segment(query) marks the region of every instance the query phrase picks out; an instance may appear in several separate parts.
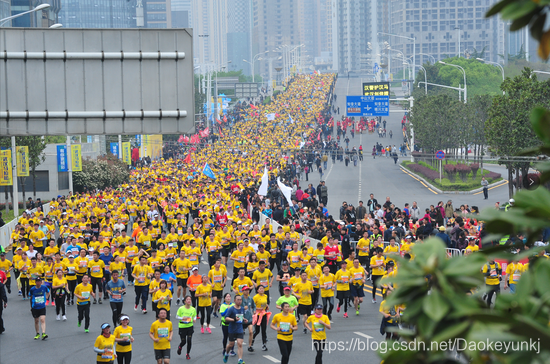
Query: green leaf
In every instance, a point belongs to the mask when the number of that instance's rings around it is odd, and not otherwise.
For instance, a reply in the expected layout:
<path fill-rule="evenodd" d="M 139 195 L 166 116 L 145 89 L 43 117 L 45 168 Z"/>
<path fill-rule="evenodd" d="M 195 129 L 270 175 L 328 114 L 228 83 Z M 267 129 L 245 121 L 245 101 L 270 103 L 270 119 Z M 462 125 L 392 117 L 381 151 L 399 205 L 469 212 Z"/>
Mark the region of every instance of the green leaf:
<path fill-rule="evenodd" d="M 430 295 L 425 297 L 423 303 L 423 307 L 424 313 L 434 321 L 439 321 L 446 315 L 449 310 L 449 305 L 443 296 L 436 290 L 432 290 Z"/>
<path fill-rule="evenodd" d="M 492 6 L 488 11 L 485 16 L 487 18 L 491 17 L 499 13 L 502 9 L 515 0 L 505 0 L 501 1 Z"/>
<path fill-rule="evenodd" d="M 467 336 L 464 333 L 472 323 L 468 321 L 462 321 L 464 322 L 457 323 L 449 326 L 445 328 L 435 335 L 432 339 L 433 342 L 440 342 L 455 338 Z"/>
<path fill-rule="evenodd" d="M 535 287 L 536 287 L 540 295 L 544 295 L 550 291 L 550 263 L 548 259 L 544 258 L 539 258 L 539 261 L 536 262 L 535 272 L 536 272 L 534 279 L 535 283 Z"/>
<path fill-rule="evenodd" d="M 546 14 L 544 13 L 536 17 L 535 21 L 531 23 L 530 30 L 531 34 L 535 39 L 540 40 L 542 36 L 544 30 L 544 26 L 546 21 Z"/>
<path fill-rule="evenodd" d="M 516 31 L 530 24 L 533 18 L 533 12 L 531 12 L 519 18 L 515 19 L 512 23 L 510 27 L 510 31 Z"/>
<path fill-rule="evenodd" d="M 550 144 L 550 111 L 540 107 L 534 109 L 531 113 L 531 124 L 535 132 L 539 138 L 547 144 Z"/>
<path fill-rule="evenodd" d="M 509 4 L 500 12 L 502 19 L 507 20 L 513 19 L 517 19 L 532 12 L 537 9 L 537 3 L 530 1 L 524 1 L 520 2 L 517 2 Z"/>

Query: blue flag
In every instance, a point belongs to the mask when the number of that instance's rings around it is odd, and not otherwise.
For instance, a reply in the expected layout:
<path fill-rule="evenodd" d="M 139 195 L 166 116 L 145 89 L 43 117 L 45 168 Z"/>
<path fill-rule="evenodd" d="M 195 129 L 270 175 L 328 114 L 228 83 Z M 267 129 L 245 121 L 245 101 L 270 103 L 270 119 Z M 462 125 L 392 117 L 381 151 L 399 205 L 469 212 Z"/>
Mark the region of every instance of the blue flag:
<path fill-rule="evenodd" d="M 208 164 L 209 163 L 205 163 L 205 165 L 202 172 L 204 174 L 208 177 L 214 179 L 216 179 L 216 177 L 211 169 Z"/>

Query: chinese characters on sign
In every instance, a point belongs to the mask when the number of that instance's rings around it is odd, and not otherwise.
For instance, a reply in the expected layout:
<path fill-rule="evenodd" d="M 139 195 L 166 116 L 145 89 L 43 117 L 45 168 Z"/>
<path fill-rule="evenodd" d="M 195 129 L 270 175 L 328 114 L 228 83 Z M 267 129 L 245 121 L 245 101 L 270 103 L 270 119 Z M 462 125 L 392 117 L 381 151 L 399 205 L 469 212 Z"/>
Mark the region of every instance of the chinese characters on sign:
<path fill-rule="evenodd" d="M 123 142 L 122 145 L 122 158 L 125 164 L 130 165 L 131 165 L 131 149 L 130 142 Z"/>
<path fill-rule="evenodd" d="M 57 158 L 58 172 L 67 172 L 68 170 L 67 155 L 67 149 L 66 145 L 57 145 Z"/>
<path fill-rule="evenodd" d="M 389 97 L 383 96 L 347 96 L 346 105 L 346 112 L 347 116 L 389 116 Z"/>
<path fill-rule="evenodd" d="M 390 86 L 389 82 L 373 82 L 369 83 L 363 83 L 363 96 L 387 96 L 389 99 L 390 93 Z"/>
<path fill-rule="evenodd" d="M 71 167 L 73 172 L 83 171 L 82 170 L 81 149 L 81 144 L 76 144 L 75 145 L 71 145 Z"/>
<path fill-rule="evenodd" d="M 0 186 L 8 186 L 12 185 L 12 167 L 11 154 L 11 150 L 7 149 L 8 150 L 0 150 Z"/>
<path fill-rule="evenodd" d="M 29 161 L 28 146 L 16 146 L 16 154 L 17 176 L 20 177 L 25 177 L 29 176 Z"/>

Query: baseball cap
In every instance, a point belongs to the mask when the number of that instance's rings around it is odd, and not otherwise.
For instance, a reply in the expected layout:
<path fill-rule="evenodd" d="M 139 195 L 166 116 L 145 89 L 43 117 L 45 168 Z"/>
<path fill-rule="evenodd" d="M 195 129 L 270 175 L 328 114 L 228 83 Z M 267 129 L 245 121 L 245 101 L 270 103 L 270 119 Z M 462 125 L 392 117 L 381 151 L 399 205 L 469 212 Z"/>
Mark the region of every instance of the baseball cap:
<path fill-rule="evenodd" d="M 103 323 L 101 326 L 101 330 L 103 330 L 107 328 L 111 327 L 109 323 Z"/>
<path fill-rule="evenodd" d="M 444 226 L 440 226 L 442 227 L 439 227 L 439 231 L 445 231 L 446 228 Z"/>
<path fill-rule="evenodd" d="M 286 287 L 285 286 L 283 290 L 291 290 L 291 288 L 287 286 Z"/>
<path fill-rule="evenodd" d="M 413 238 L 410 236 L 412 235 L 408 235 L 404 238 L 409 239 Z"/>
<path fill-rule="evenodd" d="M 323 309 L 323 305 L 319 304 L 318 303 L 315 307 L 315 309 Z"/>
<path fill-rule="evenodd" d="M 42 281 L 42 278 L 40 277 L 38 277 L 34 280 L 37 281 Z"/>
<path fill-rule="evenodd" d="M 248 290 L 252 289 L 251 288 L 247 286 L 243 286 L 245 287 L 242 287 L 242 291 Z"/>
<path fill-rule="evenodd" d="M 192 268 L 191 271 L 198 271 L 199 268 L 195 266 L 195 267 Z"/>

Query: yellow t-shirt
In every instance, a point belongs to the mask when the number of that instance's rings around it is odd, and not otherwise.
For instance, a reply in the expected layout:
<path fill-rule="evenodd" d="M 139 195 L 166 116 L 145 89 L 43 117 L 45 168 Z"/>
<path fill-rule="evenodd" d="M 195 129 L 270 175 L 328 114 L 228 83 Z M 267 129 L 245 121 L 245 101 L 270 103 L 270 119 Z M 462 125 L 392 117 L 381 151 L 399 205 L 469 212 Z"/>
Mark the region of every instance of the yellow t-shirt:
<path fill-rule="evenodd" d="M 84 297 L 84 299 L 81 299 L 77 297 L 77 305 L 85 304 L 90 302 L 90 300 L 92 289 L 92 284 L 88 283 L 85 287 L 82 283 L 76 286 L 75 291 L 74 293 Z"/>
<path fill-rule="evenodd" d="M 319 279 L 322 275 L 322 271 L 318 264 L 315 268 L 314 270 L 310 264 L 305 270 L 305 271 L 308 275 L 308 279 L 312 284 L 314 288 L 319 288 Z"/>
<path fill-rule="evenodd" d="M 265 287 L 266 290 L 269 290 L 270 286 L 269 284 L 270 280 L 273 275 L 271 271 L 269 269 L 265 268 L 263 273 L 258 270 L 255 271 L 253 275 L 252 280 L 256 282 L 257 285 L 261 285 Z"/>
<path fill-rule="evenodd" d="M 163 292 L 159 289 L 153 296 L 153 302 L 154 300 L 157 304 L 158 309 L 159 309 L 163 308 L 170 312 L 170 305 L 172 297 L 172 295 L 171 291 L 167 289 Z"/>
<path fill-rule="evenodd" d="M 202 297 L 199 297 L 198 304 L 199 307 L 204 307 L 211 306 L 212 288 L 213 287 L 209 284 L 205 285 L 201 284 L 197 288 L 195 292 L 195 295 L 200 294 L 207 294 L 207 296 Z"/>
<path fill-rule="evenodd" d="M 88 262 L 88 266 L 90 270 L 91 274 L 92 277 L 97 278 L 102 278 L 103 276 L 103 269 L 105 268 L 105 264 L 102 260 L 98 259 L 98 261 L 91 260 Z"/>
<path fill-rule="evenodd" d="M 488 285 L 499 285 L 500 283 L 499 276 L 497 271 L 500 267 L 500 263 L 494 262 L 494 263 L 489 265 L 489 263 L 484 264 L 482 272 L 487 274 L 488 265 L 489 267 L 489 271 L 490 275 L 485 277 L 485 283 Z"/>
<path fill-rule="evenodd" d="M 148 265 L 141 266 L 139 263 L 138 265 L 134 266 L 133 273 L 134 274 L 138 277 L 134 284 L 137 286 L 145 286 L 149 285 L 150 281 L 149 275 L 151 275 L 154 273 L 151 267 Z"/>
<path fill-rule="evenodd" d="M 383 256 L 379 258 L 377 256 L 373 256 L 370 261 L 370 265 L 376 265 L 381 263 L 385 263 L 385 260 Z M 380 276 L 384 275 L 385 269 L 383 264 L 381 267 L 372 268 L 372 275 L 380 275 Z"/>
<path fill-rule="evenodd" d="M 32 267 L 32 263 L 27 270 L 27 275 L 29 278 L 29 285 L 32 286 L 36 284 L 35 279 L 39 277 L 43 277 L 44 273 L 44 269 L 41 265 L 37 264 L 36 267 Z"/>
<path fill-rule="evenodd" d="M 520 263 L 512 263 L 507 265 L 506 272 L 508 276 L 509 280 L 509 284 L 517 284 L 521 276 L 521 275 L 524 271 L 524 265 Z"/>
<path fill-rule="evenodd" d="M 326 315 L 322 315 L 319 319 L 314 315 L 310 315 L 306 321 L 312 329 L 312 340 L 326 340 L 326 327 L 320 322 L 323 322 L 330 325 L 330 321 Z"/>
<path fill-rule="evenodd" d="M 246 276 L 244 276 L 242 280 L 238 277 L 233 280 L 233 284 L 232 287 L 236 294 L 242 295 L 242 289 L 244 286 L 253 287 L 253 284 L 251 280 Z"/>
<path fill-rule="evenodd" d="M 130 339 L 132 336 L 133 327 L 129 326 L 125 329 L 121 326 L 117 326 L 113 332 L 113 336 L 116 338 L 126 338 Z M 129 345 L 120 345 L 120 343 L 117 343 L 116 347 L 116 351 L 120 353 L 130 352 L 132 349 L 132 345 L 130 341 L 129 340 Z"/>
<path fill-rule="evenodd" d="M 370 241 L 369 239 L 361 238 L 358 242 L 357 247 L 359 251 L 358 255 L 361 256 L 368 256 L 369 254 Z"/>
<path fill-rule="evenodd" d="M 175 260 L 174 259 L 173 266 L 176 271 L 176 277 L 182 279 L 184 279 L 188 277 L 189 271 L 192 267 L 191 262 L 187 259 L 186 258 L 182 260 L 183 259 L 179 258 Z"/>
<path fill-rule="evenodd" d="M 331 273 L 329 273 L 327 277 L 324 274 L 320 277 L 319 282 L 321 290 L 321 297 L 332 297 L 334 296 L 334 292 L 333 288 L 336 284 L 336 280 L 335 276 Z"/>
<path fill-rule="evenodd" d="M 246 255 L 247 255 L 246 251 L 243 250 L 242 252 L 238 250 L 234 251 L 231 256 L 232 258 L 236 259 L 234 263 L 234 267 L 237 268 L 243 268 L 245 267 L 246 259 Z"/>
<path fill-rule="evenodd" d="M 154 338 L 158 338 L 160 342 L 154 342 L 154 350 L 163 350 L 170 349 L 170 342 L 168 339 L 172 331 L 172 323 L 167 319 L 163 324 L 158 320 L 151 325 L 150 332 L 153 334 Z"/>
<path fill-rule="evenodd" d="M 342 270 L 338 270 L 335 276 L 337 284 L 337 291 L 347 291 L 351 288 L 349 288 L 349 284 L 351 279 L 351 275 L 349 270 L 344 271 Z"/>
<path fill-rule="evenodd" d="M 64 277 L 63 276 L 60 280 L 56 275 L 53 279 L 52 286 L 63 286 L 63 288 L 65 287 L 67 283 L 67 279 Z"/>
<path fill-rule="evenodd" d="M 356 268 L 353 266 L 347 270 L 349 271 L 352 283 L 359 283 L 360 280 L 362 280 L 366 279 L 366 273 L 364 269 L 360 264 L 358 268 Z"/>
<path fill-rule="evenodd" d="M 3 271 L 6 275 L 7 278 L 11 277 L 10 268 L 12 267 L 12 263 L 7 259 L 6 259 L 3 261 L 0 260 L 0 271 Z"/>
<path fill-rule="evenodd" d="M 266 310 L 267 306 L 267 295 L 263 294 L 264 295 L 256 294 L 253 298 L 253 300 L 257 309 L 260 310 Z"/>
<path fill-rule="evenodd" d="M 311 295 L 308 291 L 313 291 L 313 286 L 311 282 L 307 281 L 304 283 L 300 281 L 300 282 L 296 283 L 293 290 L 296 294 L 300 296 L 299 301 L 298 299 L 299 304 L 306 305 L 311 305 L 312 303 Z"/>
<path fill-rule="evenodd" d="M 212 289 L 218 291 L 223 290 L 222 284 L 223 280 L 226 276 L 226 272 L 220 267 L 219 271 L 214 268 L 209 271 L 208 276 L 210 280 L 210 281 L 213 285 Z"/>
<path fill-rule="evenodd" d="M 290 251 L 288 254 L 287 258 L 290 263 L 290 267 L 294 269 L 300 269 L 301 267 L 301 260 L 302 254 L 300 251 L 294 252 L 295 251 Z"/>
<path fill-rule="evenodd" d="M 272 323 L 278 328 L 277 339 L 285 341 L 293 341 L 293 330 L 291 326 L 297 326 L 297 322 L 295 316 L 289 313 L 286 317 L 283 313 L 279 313 L 273 316 Z"/>
<path fill-rule="evenodd" d="M 111 334 L 109 338 L 107 338 L 103 335 L 99 335 L 96 340 L 94 346 L 99 349 L 103 349 L 105 351 L 102 353 L 97 353 L 97 362 L 112 362 L 114 359 L 114 354 L 115 336 Z"/>

